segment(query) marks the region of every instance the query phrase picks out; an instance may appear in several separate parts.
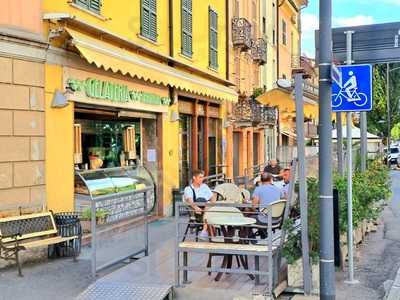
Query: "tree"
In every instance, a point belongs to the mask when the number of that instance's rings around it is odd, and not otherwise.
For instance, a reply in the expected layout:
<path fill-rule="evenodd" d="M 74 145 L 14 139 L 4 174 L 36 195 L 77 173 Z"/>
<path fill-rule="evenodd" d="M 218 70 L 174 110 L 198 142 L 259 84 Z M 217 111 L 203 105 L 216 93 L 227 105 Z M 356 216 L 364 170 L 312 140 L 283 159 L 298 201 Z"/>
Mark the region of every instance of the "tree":
<path fill-rule="evenodd" d="M 396 140 L 400 140 L 400 123 L 396 123 L 393 127 L 391 131 L 391 135 L 392 139 Z"/>
<path fill-rule="evenodd" d="M 387 117 L 386 83 L 386 74 L 387 68 L 386 64 L 373 66 L 373 110 L 367 113 L 368 123 L 368 131 L 386 138 L 388 134 Z M 400 123 L 399 98 L 400 100 L 400 69 L 390 73 L 390 111 L 391 129 L 395 124 Z M 390 64 L 390 69 L 400 67 L 400 64 Z"/>

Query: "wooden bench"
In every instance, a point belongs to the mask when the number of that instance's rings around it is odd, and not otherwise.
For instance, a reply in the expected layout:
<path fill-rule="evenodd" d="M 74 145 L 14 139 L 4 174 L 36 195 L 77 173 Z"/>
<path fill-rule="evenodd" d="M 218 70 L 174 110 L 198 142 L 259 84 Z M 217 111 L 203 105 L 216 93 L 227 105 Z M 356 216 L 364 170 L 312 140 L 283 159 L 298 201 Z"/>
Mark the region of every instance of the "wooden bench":
<path fill-rule="evenodd" d="M 19 252 L 25 250 L 72 241 L 79 238 L 78 236 L 65 237 L 61 237 L 58 232 L 53 216 L 51 212 L 47 212 L 43 213 L 39 213 L 19 216 L 14 217 L 0 218 L 0 259 L 15 261 L 18 267 L 19 276 L 22 276 L 21 265 L 19 257 Z M 70 245 L 66 246 L 73 249 L 73 256 L 75 262 L 76 260 L 76 255 L 75 248 Z"/>

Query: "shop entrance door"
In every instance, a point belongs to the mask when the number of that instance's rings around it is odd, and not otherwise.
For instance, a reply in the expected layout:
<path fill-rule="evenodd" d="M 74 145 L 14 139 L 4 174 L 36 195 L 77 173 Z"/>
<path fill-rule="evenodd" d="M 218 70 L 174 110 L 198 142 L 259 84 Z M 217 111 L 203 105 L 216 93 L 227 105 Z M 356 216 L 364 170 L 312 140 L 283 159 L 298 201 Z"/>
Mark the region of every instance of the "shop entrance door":
<path fill-rule="evenodd" d="M 204 135 L 205 125 L 205 118 L 203 117 L 198 117 L 198 165 L 200 170 L 204 170 L 205 168 L 205 164 L 208 162 L 205 162 L 203 158 L 204 156 L 204 141 L 205 133 Z"/>
<path fill-rule="evenodd" d="M 240 175 L 240 166 L 239 162 L 240 148 L 240 133 L 238 132 L 234 132 L 233 135 L 233 173 L 234 177 L 236 177 Z"/>

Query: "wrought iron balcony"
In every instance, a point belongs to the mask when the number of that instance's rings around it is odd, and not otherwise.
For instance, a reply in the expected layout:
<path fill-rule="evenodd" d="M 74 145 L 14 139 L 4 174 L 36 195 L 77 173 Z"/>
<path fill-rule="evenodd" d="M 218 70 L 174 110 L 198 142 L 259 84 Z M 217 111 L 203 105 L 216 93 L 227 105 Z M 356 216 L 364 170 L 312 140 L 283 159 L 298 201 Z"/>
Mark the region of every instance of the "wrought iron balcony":
<path fill-rule="evenodd" d="M 274 107 L 268 107 L 261 104 L 253 98 L 244 98 L 239 100 L 239 102 L 235 104 L 232 118 L 236 125 L 236 126 L 241 127 L 258 126 L 275 125 L 277 122 L 277 109 Z"/>
<path fill-rule="evenodd" d="M 241 18 L 235 17 L 233 18 L 232 19 L 232 39 L 234 47 L 237 47 L 245 51 L 251 48 L 252 45 L 251 40 L 251 25 L 249 21 L 245 18 Z"/>
<path fill-rule="evenodd" d="M 267 45 L 266 41 L 262 38 L 260 38 L 256 40 L 252 40 L 252 44 L 251 53 L 254 61 L 261 65 L 263 65 L 266 63 L 267 59 Z"/>

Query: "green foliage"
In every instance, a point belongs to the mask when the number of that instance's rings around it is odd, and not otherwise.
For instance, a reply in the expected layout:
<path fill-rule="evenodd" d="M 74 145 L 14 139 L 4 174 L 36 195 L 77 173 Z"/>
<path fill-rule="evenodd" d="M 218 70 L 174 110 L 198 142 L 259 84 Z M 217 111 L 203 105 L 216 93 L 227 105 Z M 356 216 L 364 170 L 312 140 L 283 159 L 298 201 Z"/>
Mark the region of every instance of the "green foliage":
<path fill-rule="evenodd" d="M 353 184 L 353 197 L 352 201 L 353 207 L 353 226 L 355 227 L 361 224 L 362 220 L 375 220 L 379 215 L 382 209 L 377 204 L 379 201 L 388 199 L 390 195 L 390 180 L 388 168 L 379 160 L 369 162 L 367 171 L 363 173 L 357 171 L 354 173 L 352 182 Z M 339 214 L 340 232 L 343 233 L 347 231 L 347 224 L 348 220 L 347 215 L 347 182 L 345 176 L 344 178 L 336 175 L 334 179 L 335 186 L 339 192 L 339 204 L 340 210 Z"/>
<path fill-rule="evenodd" d="M 307 179 L 308 213 L 308 231 L 310 255 L 313 263 L 317 263 L 319 255 L 319 237 L 320 239 L 319 230 L 320 226 L 319 217 L 319 192 L 318 179 L 310 177 Z M 287 241 L 284 245 L 283 250 L 283 256 L 287 259 L 289 264 L 291 264 L 301 257 L 301 230 L 293 231 L 293 227 L 294 223 L 293 219 L 287 219 L 283 225 L 283 228 L 286 229 L 287 235 Z M 298 203 L 295 209 L 299 210 Z M 296 188 L 298 192 L 298 184 Z"/>
<path fill-rule="evenodd" d="M 96 210 L 96 219 L 106 219 L 109 214 L 109 213 L 107 210 L 103 209 L 100 209 Z M 84 220 L 91 220 L 92 213 L 90 208 L 86 208 L 82 213 L 81 215 L 81 219 Z"/>
<path fill-rule="evenodd" d="M 400 138 L 400 123 L 396 123 L 393 127 L 391 131 L 391 137 L 395 140 L 399 140 Z"/>
<path fill-rule="evenodd" d="M 369 162 L 367 171 L 363 173 L 356 171 L 353 177 L 353 226 L 357 226 L 364 220 L 374 220 L 379 216 L 381 209 L 377 202 L 388 199 L 390 195 L 390 180 L 388 168 L 379 159 Z M 310 256 L 313 262 L 317 262 L 319 257 L 320 225 L 319 212 L 320 208 L 319 203 L 319 184 L 317 178 L 307 178 L 308 216 L 308 232 L 310 252 Z M 293 230 L 294 223 L 293 219 L 287 219 L 283 225 L 287 233 L 287 241 L 284 245 L 283 250 L 283 256 L 287 259 L 289 264 L 291 264 L 301 257 L 301 234 L 300 230 Z M 334 179 L 334 183 L 339 192 L 339 224 L 341 234 L 347 231 L 347 183 L 346 178 L 335 175 Z M 294 209 L 299 212 L 298 204 Z M 298 191 L 298 184 L 295 189 Z"/>
<path fill-rule="evenodd" d="M 382 134 L 386 137 L 388 133 L 387 122 L 387 114 L 386 83 L 386 73 L 387 69 L 386 64 L 382 65 L 376 65 L 373 70 L 373 110 L 367 114 L 368 122 L 368 131 L 378 135 Z M 390 83 L 389 81 L 390 89 L 390 114 L 391 124 L 395 124 L 400 123 L 400 109 L 399 105 L 400 91 L 400 69 L 389 73 Z M 398 64 L 390 64 L 390 70 L 400 66 Z"/>
<path fill-rule="evenodd" d="M 254 99 L 263 94 L 264 93 L 264 89 L 262 88 L 256 88 L 253 90 L 253 94 L 252 96 Z"/>

